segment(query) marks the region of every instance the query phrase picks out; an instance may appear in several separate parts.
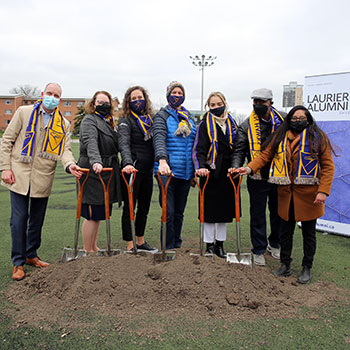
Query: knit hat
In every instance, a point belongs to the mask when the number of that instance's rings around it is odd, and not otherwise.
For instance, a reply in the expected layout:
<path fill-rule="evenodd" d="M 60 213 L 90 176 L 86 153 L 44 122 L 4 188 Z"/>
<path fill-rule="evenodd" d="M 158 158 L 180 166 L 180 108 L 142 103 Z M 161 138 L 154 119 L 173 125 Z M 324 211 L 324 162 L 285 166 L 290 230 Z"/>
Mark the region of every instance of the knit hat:
<path fill-rule="evenodd" d="M 166 90 L 166 97 L 168 97 L 170 95 L 174 88 L 179 87 L 183 91 L 183 95 L 185 98 L 185 91 L 183 85 L 177 81 L 172 81 L 168 86 Z"/>

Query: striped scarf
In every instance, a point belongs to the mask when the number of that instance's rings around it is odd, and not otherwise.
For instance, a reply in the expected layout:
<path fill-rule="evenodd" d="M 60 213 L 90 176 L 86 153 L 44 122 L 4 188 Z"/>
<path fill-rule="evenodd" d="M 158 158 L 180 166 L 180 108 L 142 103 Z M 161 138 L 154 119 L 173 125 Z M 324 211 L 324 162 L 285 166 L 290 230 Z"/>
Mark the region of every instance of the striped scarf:
<path fill-rule="evenodd" d="M 217 158 L 218 146 L 217 123 L 216 125 L 215 119 L 211 112 L 207 113 L 206 121 L 208 136 L 211 143 L 208 153 L 208 162 L 211 169 L 215 169 L 216 159 Z M 226 127 L 229 144 L 231 149 L 233 149 L 233 147 L 237 131 L 237 127 L 235 122 L 231 115 L 227 113 L 226 123 Z"/>
<path fill-rule="evenodd" d="M 308 137 L 308 128 L 303 130 L 300 136 L 296 177 L 293 183 L 300 185 L 310 185 L 319 184 L 318 174 L 319 175 L 319 160 L 311 155 Z M 281 142 L 271 164 L 270 175 L 268 182 L 283 185 L 292 184 L 288 172 L 286 156 L 287 132 L 284 138 Z"/>
<path fill-rule="evenodd" d="M 169 105 L 165 108 L 176 112 L 177 116 L 180 121 L 178 125 L 178 127 L 174 134 L 176 136 L 181 136 L 186 137 L 190 135 L 191 133 L 191 125 L 189 120 L 190 116 L 190 112 L 186 109 L 183 107 L 181 107 L 181 110 L 177 110 Z"/>
<path fill-rule="evenodd" d="M 144 136 L 144 140 L 146 141 L 152 138 L 152 130 L 153 120 L 150 114 L 146 115 L 139 115 L 132 111 L 131 112 L 132 116 L 135 118 Z"/>
<path fill-rule="evenodd" d="M 58 108 L 57 107 L 47 126 L 42 147 L 39 156 L 46 159 L 57 160 L 62 156 L 64 150 L 66 130 L 64 120 Z M 37 128 L 39 117 L 39 111 L 42 103 L 42 99 L 39 99 L 35 104 L 27 127 L 24 142 L 22 147 L 20 161 L 28 163 L 32 161 L 35 144 L 35 140 L 37 135 Z"/>
<path fill-rule="evenodd" d="M 260 119 L 253 110 L 249 118 L 248 134 L 248 138 L 251 158 L 253 160 L 258 157 L 261 151 L 261 140 Z M 280 114 L 275 108 L 271 106 L 270 109 L 270 120 L 272 125 L 271 132 L 272 134 L 280 126 L 284 119 Z M 261 179 L 260 169 L 256 174 L 255 174 L 250 177 L 257 179 Z"/>
<path fill-rule="evenodd" d="M 104 116 L 96 112 L 95 111 L 95 115 L 96 115 L 101 118 L 104 122 L 111 126 L 114 130 L 115 127 L 115 124 L 112 116 L 110 115 Z"/>

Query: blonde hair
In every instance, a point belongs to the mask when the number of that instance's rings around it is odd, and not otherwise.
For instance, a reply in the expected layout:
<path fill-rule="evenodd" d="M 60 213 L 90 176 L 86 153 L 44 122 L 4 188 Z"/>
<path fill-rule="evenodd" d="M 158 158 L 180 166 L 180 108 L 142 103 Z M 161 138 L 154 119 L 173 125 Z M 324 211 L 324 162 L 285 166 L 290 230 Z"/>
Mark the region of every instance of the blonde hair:
<path fill-rule="evenodd" d="M 226 108 L 225 107 L 225 112 L 227 111 L 228 107 L 226 99 L 224 95 L 223 94 L 223 93 L 216 91 L 218 92 L 214 92 L 210 93 L 209 98 L 208 96 L 207 100 L 205 104 L 205 107 L 209 107 L 207 108 L 210 109 L 209 106 L 210 99 L 215 96 L 219 97 L 223 102 Z"/>

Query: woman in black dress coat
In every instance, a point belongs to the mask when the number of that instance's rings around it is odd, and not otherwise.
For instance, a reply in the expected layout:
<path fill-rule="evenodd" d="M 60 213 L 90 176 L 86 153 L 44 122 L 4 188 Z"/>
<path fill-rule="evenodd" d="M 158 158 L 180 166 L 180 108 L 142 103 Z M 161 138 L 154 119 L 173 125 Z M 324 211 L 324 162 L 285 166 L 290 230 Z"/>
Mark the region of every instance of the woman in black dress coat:
<path fill-rule="evenodd" d="M 104 191 L 98 175 L 104 167 L 113 168 L 113 177 L 110 186 L 109 197 L 111 210 L 113 202 L 121 202 L 120 183 L 118 154 L 118 144 L 113 117 L 113 101 L 111 95 L 105 91 L 97 91 L 85 107 L 87 114 L 81 122 L 80 131 L 80 155 L 78 163 L 81 168 L 90 168 L 90 174 L 83 193 L 82 215 L 85 219 L 82 225 L 82 232 L 84 249 L 89 252 L 94 252 L 98 251 L 97 242 L 100 221 L 105 219 Z M 110 173 L 102 173 L 101 176 L 107 184 Z"/>
<path fill-rule="evenodd" d="M 225 97 L 221 92 L 214 92 L 209 95 L 206 105 L 209 109 L 198 126 L 198 130 L 193 150 L 193 160 L 196 174 L 201 177 L 201 184 L 203 185 L 206 176 L 210 175 L 209 179 L 205 192 L 204 215 L 204 241 L 206 244 L 206 252 L 213 253 L 225 259 L 226 255 L 222 244 L 226 239 L 227 223 L 232 222 L 234 215 L 234 198 L 233 187 L 227 176 L 234 145 L 235 138 L 237 127 L 235 122 L 227 110 L 227 105 Z M 216 242 L 214 246 L 214 236 L 216 232 Z"/>

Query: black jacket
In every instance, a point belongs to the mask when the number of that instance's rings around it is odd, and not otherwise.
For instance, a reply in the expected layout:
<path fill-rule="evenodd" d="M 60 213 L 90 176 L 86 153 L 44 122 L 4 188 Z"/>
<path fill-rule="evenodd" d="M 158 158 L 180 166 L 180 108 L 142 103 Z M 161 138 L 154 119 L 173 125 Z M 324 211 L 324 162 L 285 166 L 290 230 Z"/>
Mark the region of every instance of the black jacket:
<path fill-rule="evenodd" d="M 83 203 L 94 205 L 104 205 L 104 194 L 103 187 L 99 178 L 92 169 L 93 163 L 99 163 L 106 167 L 113 168 L 113 177 L 110 185 L 109 198 L 110 202 L 121 202 L 120 179 L 120 173 L 118 155 L 118 144 L 116 131 L 101 118 L 96 115 L 89 114 L 84 117 L 80 127 L 80 153 L 78 165 L 83 168 L 89 168 L 90 172 L 88 180 L 86 183 L 83 194 Z M 107 184 L 109 173 L 102 173 L 102 177 Z"/>
<path fill-rule="evenodd" d="M 122 168 L 128 165 L 133 165 L 140 173 L 153 173 L 154 161 L 154 152 L 152 139 L 145 141 L 144 136 L 136 120 L 132 117 L 124 117 L 119 121 L 118 128 L 118 143 L 120 152 L 122 156 Z"/>
<path fill-rule="evenodd" d="M 249 117 L 242 122 L 242 124 L 238 127 L 238 131 L 236 136 L 235 143 L 234 151 L 232 159 L 232 168 L 238 168 L 243 166 L 247 157 L 248 162 L 251 162 L 251 157 L 249 145 L 248 135 L 249 121 Z M 271 134 L 271 122 L 260 119 L 261 139 L 261 143 L 262 145 Z M 260 169 L 262 178 L 267 180 L 269 177 L 269 171 L 271 162 Z M 278 112 L 284 117 L 287 115 L 283 112 Z"/>

